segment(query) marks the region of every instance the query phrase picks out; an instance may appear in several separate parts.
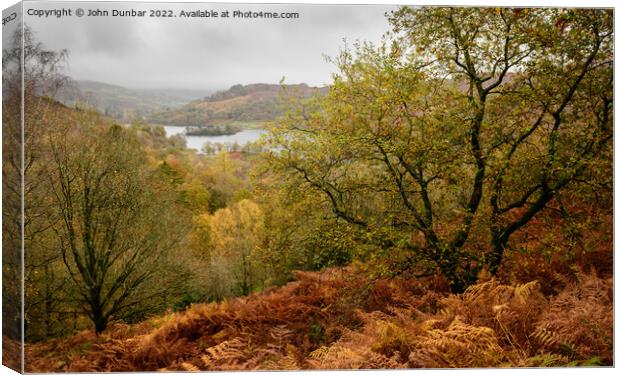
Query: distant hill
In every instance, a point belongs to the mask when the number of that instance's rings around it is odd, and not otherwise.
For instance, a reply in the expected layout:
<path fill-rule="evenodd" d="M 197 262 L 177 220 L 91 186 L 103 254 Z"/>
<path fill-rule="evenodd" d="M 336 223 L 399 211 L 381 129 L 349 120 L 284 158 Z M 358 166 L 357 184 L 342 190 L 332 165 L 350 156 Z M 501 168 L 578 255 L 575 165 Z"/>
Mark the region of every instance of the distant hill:
<path fill-rule="evenodd" d="M 247 85 L 234 85 L 230 89 L 218 92 L 208 97 L 189 103 L 181 108 L 159 112 L 148 117 L 148 122 L 168 125 L 191 126 L 198 126 L 217 125 L 228 123 L 271 121 L 283 113 L 282 102 L 283 89 L 288 93 L 295 96 L 309 96 L 313 94 L 324 95 L 327 91 L 327 87 L 321 88 L 311 87 L 305 84 L 290 85 L 268 84 L 259 83 Z"/>
<path fill-rule="evenodd" d="M 116 85 L 93 81 L 80 80 L 72 82 L 57 95 L 58 99 L 65 104 L 72 106 L 78 103 L 93 107 L 105 115 L 119 120 L 128 122 L 137 119 L 142 119 L 155 112 L 165 111 L 180 107 L 192 101 L 213 93 L 213 90 L 158 89 L 132 89 Z"/>

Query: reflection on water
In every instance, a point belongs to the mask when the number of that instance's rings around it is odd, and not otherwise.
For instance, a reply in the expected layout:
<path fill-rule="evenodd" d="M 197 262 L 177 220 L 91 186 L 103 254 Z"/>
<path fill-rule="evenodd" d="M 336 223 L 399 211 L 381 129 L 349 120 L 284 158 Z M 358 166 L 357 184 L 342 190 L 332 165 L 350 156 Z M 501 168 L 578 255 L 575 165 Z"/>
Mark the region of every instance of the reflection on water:
<path fill-rule="evenodd" d="M 185 127 L 175 126 L 164 126 L 164 128 L 168 137 L 179 134 L 185 136 L 187 148 L 195 149 L 201 151 L 204 144 L 208 142 L 224 144 L 232 144 L 236 143 L 241 147 L 250 142 L 254 142 L 260 139 L 262 134 L 267 134 L 267 131 L 262 129 L 246 129 L 232 135 L 210 136 L 186 136 L 184 135 Z"/>

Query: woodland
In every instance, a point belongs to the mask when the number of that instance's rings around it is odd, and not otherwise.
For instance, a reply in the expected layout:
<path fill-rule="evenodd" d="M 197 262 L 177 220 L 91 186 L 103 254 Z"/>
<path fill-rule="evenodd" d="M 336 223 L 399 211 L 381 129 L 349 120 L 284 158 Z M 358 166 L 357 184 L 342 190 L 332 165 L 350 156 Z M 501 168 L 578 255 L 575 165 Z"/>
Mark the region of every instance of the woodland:
<path fill-rule="evenodd" d="M 261 370 L 592 366 L 613 366 L 613 11 L 609 9 L 403 7 L 387 15 L 391 27 L 378 45 L 362 41 L 346 45 L 329 61 L 338 69 L 327 90 L 282 85 L 278 100 L 285 108 L 266 126 L 270 132 L 258 144 L 233 153 L 202 154 L 186 148 L 182 136 L 167 137 L 164 128 L 138 119 L 124 125 L 86 106 L 61 104 L 54 95 L 70 81 L 62 72 L 71 54 L 46 49 L 27 26 L 3 52 L 3 363 L 18 367 L 21 315 L 18 303 L 20 292 L 20 231 L 23 224 L 25 291 L 25 371 L 33 372 Z M 24 173 L 24 212 L 20 216 L 20 175 Z M 25 155 L 21 161 L 20 140 L 23 135 Z M 21 126 L 22 93 L 24 102 L 23 134 Z"/>

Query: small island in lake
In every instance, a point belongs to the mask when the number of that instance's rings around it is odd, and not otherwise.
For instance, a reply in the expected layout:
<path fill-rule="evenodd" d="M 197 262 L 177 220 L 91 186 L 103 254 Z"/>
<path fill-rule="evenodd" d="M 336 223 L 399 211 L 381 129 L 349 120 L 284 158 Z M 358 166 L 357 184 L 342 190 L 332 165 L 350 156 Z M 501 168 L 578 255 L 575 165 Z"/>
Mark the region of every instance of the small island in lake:
<path fill-rule="evenodd" d="M 192 136 L 217 136 L 232 135 L 237 133 L 242 130 L 240 127 L 229 124 L 224 125 L 200 126 L 188 126 L 185 131 L 185 135 Z"/>

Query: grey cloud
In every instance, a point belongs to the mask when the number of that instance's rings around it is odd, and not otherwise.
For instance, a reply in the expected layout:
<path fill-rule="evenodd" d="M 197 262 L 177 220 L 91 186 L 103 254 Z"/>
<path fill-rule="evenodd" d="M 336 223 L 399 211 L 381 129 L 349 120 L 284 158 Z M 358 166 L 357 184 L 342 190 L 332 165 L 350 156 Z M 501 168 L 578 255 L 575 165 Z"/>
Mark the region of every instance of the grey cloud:
<path fill-rule="evenodd" d="M 289 83 L 305 82 L 312 85 L 328 84 L 334 67 L 324 60 L 324 55 L 335 56 L 343 45 L 342 39 L 378 41 L 389 26 L 383 13 L 396 8 L 388 6 L 357 6 L 278 4 L 125 3 L 98 3 L 94 2 L 74 3 L 27 2 L 25 8 L 48 9 L 55 8 L 114 9 L 170 9 L 176 12 L 183 10 L 245 10 L 301 13 L 299 20 L 173 18 L 169 19 L 120 17 L 90 18 L 86 17 L 46 18 L 27 17 L 26 21 L 33 29 L 38 37 L 48 48 L 56 49 L 67 48 L 70 52 L 69 74 L 75 78 L 94 80 L 134 87 L 168 87 L 209 89 L 224 88 L 237 83 L 267 82 L 276 84 L 284 75 Z"/>

